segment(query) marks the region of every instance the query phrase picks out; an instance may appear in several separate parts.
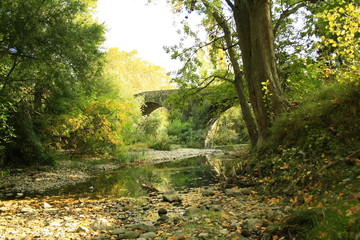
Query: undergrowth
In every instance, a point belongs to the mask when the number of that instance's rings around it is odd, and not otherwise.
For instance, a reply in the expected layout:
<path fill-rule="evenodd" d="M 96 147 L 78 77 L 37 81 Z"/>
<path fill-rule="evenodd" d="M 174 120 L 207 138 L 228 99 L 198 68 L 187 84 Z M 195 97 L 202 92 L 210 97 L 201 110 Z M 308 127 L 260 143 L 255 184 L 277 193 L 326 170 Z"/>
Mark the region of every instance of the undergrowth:
<path fill-rule="evenodd" d="M 260 191 L 280 197 L 285 204 L 294 206 L 295 211 L 282 224 L 282 235 L 290 239 L 353 239 L 360 238 L 360 228 L 359 219 L 360 207 L 358 207 L 359 195 L 358 191 L 359 187 L 360 145 L 360 84 L 334 84 L 326 87 L 306 100 L 302 105 L 278 118 L 271 129 L 271 136 L 264 147 L 253 152 L 249 165 L 250 176 L 255 177 Z"/>

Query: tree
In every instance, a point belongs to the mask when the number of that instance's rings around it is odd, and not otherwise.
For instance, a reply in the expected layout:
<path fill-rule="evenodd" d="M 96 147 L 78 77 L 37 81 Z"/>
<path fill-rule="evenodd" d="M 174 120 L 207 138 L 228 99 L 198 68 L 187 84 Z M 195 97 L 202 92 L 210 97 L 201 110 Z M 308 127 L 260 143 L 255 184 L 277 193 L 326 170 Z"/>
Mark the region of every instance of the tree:
<path fill-rule="evenodd" d="M 138 57 L 136 49 L 130 52 L 120 51 L 116 48 L 110 48 L 106 54 L 106 64 L 105 64 L 103 77 L 116 86 L 119 91 L 120 97 L 126 98 L 140 92 L 154 90 L 166 89 L 170 88 L 170 78 L 162 67 L 154 65 L 153 64 Z"/>
<path fill-rule="evenodd" d="M 213 18 L 217 24 L 222 28 L 222 35 L 209 39 L 213 43 L 224 38 L 224 42 L 223 49 L 227 51 L 235 76 L 235 86 L 238 91 L 241 104 L 244 113 L 248 112 L 245 99 L 245 89 L 241 86 L 242 82 L 241 77 L 245 76 L 248 95 L 253 109 L 256 121 L 256 131 L 249 117 L 246 121 L 252 142 L 256 142 L 256 145 L 260 146 L 268 136 L 272 119 L 288 108 L 288 103 L 284 96 L 279 79 L 277 71 L 276 60 L 274 48 L 274 32 L 271 15 L 270 6 L 271 1 L 265 0 L 248 1 L 246 0 L 229 0 L 221 1 L 217 0 L 211 1 L 202 0 L 196 1 L 180 1 L 172 0 L 173 8 L 180 10 L 182 6 L 189 11 L 197 11 L 209 18 Z M 241 52 L 241 60 L 233 48 L 237 45 Z M 210 36 L 215 32 L 213 27 L 207 29 Z M 250 114 L 243 114 L 243 116 L 251 116 Z M 237 40 L 230 40 L 234 38 Z"/>
<path fill-rule="evenodd" d="M 11 117 L 11 124 L 15 129 L 14 133 L 17 137 L 7 148 L 7 154 L 13 154 L 7 161 L 13 161 L 17 159 L 29 161 L 45 161 L 43 141 L 45 137 L 44 133 L 47 127 L 45 124 L 49 114 L 60 114 L 80 107 L 85 96 L 90 96 L 94 93 L 95 77 L 99 70 L 102 55 L 99 49 L 99 45 L 103 42 L 104 26 L 94 21 L 91 14 L 95 6 L 96 0 L 81 1 L 77 0 L 31 0 L 27 1 L 15 0 L 5 0 L 0 3 L 0 88 L 0 98 L 2 102 L 10 102 L 15 109 Z"/>

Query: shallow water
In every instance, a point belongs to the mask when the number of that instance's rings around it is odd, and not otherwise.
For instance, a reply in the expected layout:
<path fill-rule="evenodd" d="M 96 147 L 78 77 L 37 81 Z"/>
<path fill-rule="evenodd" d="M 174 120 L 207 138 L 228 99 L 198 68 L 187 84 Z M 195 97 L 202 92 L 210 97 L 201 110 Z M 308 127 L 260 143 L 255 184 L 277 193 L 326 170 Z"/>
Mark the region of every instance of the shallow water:
<path fill-rule="evenodd" d="M 206 186 L 216 183 L 218 181 L 217 174 L 213 168 L 207 162 L 206 157 L 194 157 L 191 158 L 149 165 L 124 167 L 110 172 L 103 173 L 83 183 L 65 187 L 45 193 L 45 195 L 74 195 L 80 197 L 102 198 L 105 197 L 138 197 L 147 195 L 152 191 L 165 191 L 173 189 L 179 191 L 191 188 Z"/>

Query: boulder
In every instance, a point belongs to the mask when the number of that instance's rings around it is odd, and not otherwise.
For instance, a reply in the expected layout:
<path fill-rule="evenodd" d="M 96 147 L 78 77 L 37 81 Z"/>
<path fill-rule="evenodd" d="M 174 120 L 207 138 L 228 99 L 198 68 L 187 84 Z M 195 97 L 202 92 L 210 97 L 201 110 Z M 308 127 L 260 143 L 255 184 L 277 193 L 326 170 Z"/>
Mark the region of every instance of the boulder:
<path fill-rule="evenodd" d="M 191 207 L 187 209 L 186 210 L 184 214 L 184 215 L 189 217 L 190 216 L 194 215 L 200 212 L 201 210 L 200 208 L 196 207 Z"/>
<path fill-rule="evenodd" d="M 157 237 L 157 234 L 154 232 L 148 232 L 143 234 L 142 235 L 141 233 L 140 238 L 148 239 L 152 239 Z"/>
<path fill-rule="evenodd" d="M 124 228 L 116 228 L 118 229 L 114 229 L 111 233 L 111 235 L 115 235 L 124 234 L 127 230 Z"/>
<path fill-rule="evenodd" d="M 161 208 L 158 210 L 158 214 L 160 217 L 167 214 L 167 210 L 163 208 Z"/>
<path fill-rule="evenodd" d="M 118 239 L 136 239 L 141 235 L 137 232 L 133 231 L 126 231 L 125 233 L 121 234 L 118 235 Z"/>
<path fill-rule="evenodd" d="M 154 225 L 150 224 L 145 224 L 142 223 L 138 224 L 130 225 L 129 227 L 133 229 L 139 230 L 143 232 L 155 232 L 157 229 Z"/>
<path fill-rule="evenodd" d="M 173 202 L 181 202 L 181 199 L 178 193 L 174 192 L 169 192 L 171 193 L 164 193 L 163 198 L 164 201 L 172 203 Z"/>
<path fill-rule="evenodd" d="M 97 230 L 108 230 L 113 229 L 113 227 L 109 221 L 103 218 L 102 218 L 95 220 L 91 225 L 90 227 L 94 230 L 96 231 Z"/>
<path fill-rule="evenodd" d="M 203 196 L 211 196 L 215 195 L 215 188 L 211 187 L 203 189 L 202 190 L 201 192 Z"/>
<path fill-rule="evenodd" d="M 238 196 L 245 195 L 243 194 L 241 189 L 225 189 L 225 194 L 229 196 Z"/>

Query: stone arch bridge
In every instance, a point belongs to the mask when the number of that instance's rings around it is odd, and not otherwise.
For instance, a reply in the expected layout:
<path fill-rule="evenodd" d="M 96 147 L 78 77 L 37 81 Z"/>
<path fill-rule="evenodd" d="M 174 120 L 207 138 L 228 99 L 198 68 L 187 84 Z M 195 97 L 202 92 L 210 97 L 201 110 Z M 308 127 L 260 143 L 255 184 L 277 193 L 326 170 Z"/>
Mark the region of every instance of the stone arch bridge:
<path fill-rule="evenodd" d="M 202 105 L 203 109 L 206 113 L 204 117 L 204 122 L 205 126 L 199 126 L 200 128 L 207 127 L 211 126 L 220 116 L 220 115 L 233 106 L 236 101 L 236 97 L 230 98 L 225 98 L 225 96 L 222 100 L 218 98 L 212 101 L 204 101 L 203 103 L 199 102 L 190 103 L 190 108 L 186 110 L 182 113 L 190 117 L 193 113 L 192 112 L 191 105 Z M 142 115 L 149 115 L 155 110 L 161 107 L 165 107 L 170 113 L 173 107 L 168 101 L 169 97 L 175 94 L 177 95 L 182 94 L 183 90 L 177 89 L 172 89 L 168 90 L 164 90 L 148 91 L 139 93 L 134 96 L 137 97 L 141 96 L 144 97 L 144 104 L 142 107 Z M 194 94 L 209 95 L 213 92 L 211 91 L 203 91 L 199 93 L 192 93 Z M 195 101 L 190 98 L 184 97 L 183 101 Z"/>
<path fill-rule="evenodd" d="M 186 97 L 182 98 L 182 101 L 190 101 L 188 109 L 183 110 L 182 114 L 188 117 L 194 116 L 194 114 L 198 114 L 198 111 L 194 111 L 193 108 L 195 105 L 195 109 L 200 106 L 202 109 L 201 119 L 201 123 L 199 124 L 198 129 L 206 129 L 208 133 L 205 139 L 205 146 L 209 146 L 216 127 L 216 124 L 215 124 L 221 115 L 223 113 L 234 105 L 236 101 L 237 97 L 232 97 L 224 96 L 224 98 L 219 97 L 215 98 L 209 98 L 213 101 L 206 100 L 202 102 L 191 97 L 196 94 L 209 95 L 213 92 L 211 91 L 203 91 L 199 93 L 193 93 L 190 97 Z M 134 96 L 137 97 L 144 97 L 144 104 L 142 107 L 142 114 L 146 116 L 151 114 L 155 110 L 161 107 L 165 107 L 169 111 L 171 112 L 173 107 L 168 100 L 170 96 L 176 94 L 176 95 L 183 94 L 182 90 L 178 89 L 173 89 L 169 90 L 165 90 L 149 91 L 139 93 Z"/>

